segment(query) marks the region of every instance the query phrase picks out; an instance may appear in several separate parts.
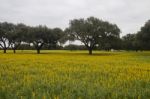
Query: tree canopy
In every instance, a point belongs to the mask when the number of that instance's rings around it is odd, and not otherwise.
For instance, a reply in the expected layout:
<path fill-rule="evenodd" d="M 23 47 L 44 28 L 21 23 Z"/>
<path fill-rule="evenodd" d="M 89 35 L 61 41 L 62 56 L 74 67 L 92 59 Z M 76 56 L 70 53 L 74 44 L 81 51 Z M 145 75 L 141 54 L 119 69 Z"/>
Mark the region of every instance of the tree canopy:
<path fill-rule="evenodd" d="M 61 48 L 74 50 L 72 49 L 88 49 L 90 55 L 94 49 L 108 50 L 107 51 L 111 50 L 109 49 L 124 50 L 137 50 L 135 51 L 142 50 L 150 50 L 150 20 L 148 20 L 142 28 L 136 33 L 127 34 L 125 35 L 121 38 L 120 37 L 121 30 L 119 28 L 116 24 L 93 17 L 90 17 L 85 19 L 83 18 L 70 20 L 69 27 L 64 30 L 60 28 L 50 28 L 44 25 L 32 26 L 28 26 L 22 23 L 16 24 L 5 22 L 0 22 L 0 49 L 4 49 L 3 50 L 5 54 L 7 49 L 12 49 L 16 54 L 16 50 L 21 46 L 21 48 L 29 49 L 33 49 L 33 48 L 37 50 L 37 53 L 40 53 L 40 50 L 44 48 L 45 49 L 54 49 Z M 69 40 L 70 41 L 80 40 L 83 43 L 85 47 L 81 46 L 72 45 L 68 45 L 65 47 L 62 45 Z"/>
<path fill-rule="evenodd" d="M 142 28 L 141 26 L 141 30 L 137 33 L 137 38 L 143 50 L 150 50 L 150 20 L 148 20 Z"/>
<path fill-rule="evenodd" d="M 120 33 L 120 29 L 118 28 L 116 24 L 112 24 L 106 21 L 104 21 L 94 17 L 90 17 L 86 19 L 75 19 L 70 21 L 70 25 L 67 30 L 69 36 L 71 36 L 72 40 L 79 40 L 86 46 L 89 51 L 89 54 L 92 54 L 92 51 L 96 45 L 99 46 L 103 45 L 105 45 L 103 44 L 107 42 L 103 42 L 107 40 L 105 39 L 112 40 L 114 38 L 119 38 Z"/>

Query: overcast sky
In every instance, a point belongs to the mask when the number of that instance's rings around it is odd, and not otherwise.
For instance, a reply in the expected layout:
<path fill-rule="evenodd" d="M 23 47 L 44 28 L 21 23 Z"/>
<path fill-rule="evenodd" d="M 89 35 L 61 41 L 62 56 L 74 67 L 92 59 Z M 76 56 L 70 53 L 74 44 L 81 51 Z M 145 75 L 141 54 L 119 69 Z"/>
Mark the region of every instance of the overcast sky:
<path fill-rule="evenodd" d="M 0 0 L 0 20 L 1 22 L 6 21 L 16 23 L 24 23 L 28 25 L 33 25 L 33 26 L 41 24 L 52 28 L 55 27 L 59 27 L 63 29 L 68 26 L 69 20 L 76 18 L 86 18 L 90 16 L 94 16 L 100 19 L 107 20 L 105 21 L 109 21 L 112 23 L 116 23 L 119 27 L 123 33 L 120 35 L 124 35 L 128 33 L 135 33 L 139 31 L 140 27 L 144 25 L 145 22 L 149 19 L 150 19 L 150 0 Z"/>

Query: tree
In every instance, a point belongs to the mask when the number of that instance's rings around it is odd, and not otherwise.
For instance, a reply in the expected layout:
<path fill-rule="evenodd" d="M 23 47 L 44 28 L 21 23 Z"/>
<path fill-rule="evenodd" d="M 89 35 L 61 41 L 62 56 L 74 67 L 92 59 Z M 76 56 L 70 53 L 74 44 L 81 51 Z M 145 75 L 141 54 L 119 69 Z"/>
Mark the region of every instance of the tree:
<path fill-rule="evenodd" d="M 11 35 L 9 35 L 13 32 L 14 28 L 14 25 L 10 23 L 4 22 L 2 23 L 0 23 L 0 46 L 4 51 L 5 54 L 6 52 L 6 50 L 10 47 L 11 41 L 9 39 Z"/>
<path fill-rule="evenodd" d="M 150 20 L 148 20 L 142 28 L 141 26 L 141 30 L 137 33 L 137 39 L 139 43 L 141 48 L 145 50 L 150 50 Z"/>
<path fill-rule="evenodd" d="M 23 40 L 24 34 L 28 32 L 28 31 L 27 27 L 23 24 L 17 24 L 16 26 L 15 24 L 13 31 L 8 35 L 10 35 L 9 38 L 8 38 L 11 43 L 10 44 L 10 45 L 13 50 L 15 54 L 16 52 L 16 50 L 20 45 Z"/>
<path fill-rule="evenodd" d="M 110 51 L 112 49 L 116 49 L 117 50 L 121 49 L 121 46 L 122 42 L 120 38 L 120 36 L 106 35 L 108 36 L 102 36 L 104 37 L 100 40 L 98 48 L 101 49 L 108 51 Z"/>
<path fill-rule="evenodd" d="M 45 44 L 45 40 L 47 35 L 46 35 L 48 31 L 48 28 L 45 26 L 40 26 L 42 25 L 35 27 L 30 27 L 28 35 L 28 42 L 30 43 L 31 42 L 37 51 L 37 54 L 40 54 L 40 51 L 44 44 Z"/>
<path fill-rule="evenodd" d="M 99 18 L 90 17 L 85 20 L 86 19 L 75 19 L 71 21 L 70 20 L 69 28 L 65 29 L 67 30 L 69 36 L 72 36 L 74 40 L 79 40 L 84 43 L 84 44 L 87 48 L 89 52 L 89 54 L 92 54 L 92 51 L 96 45 L 101 45 L 104 40 L 109 37 L 117 37 L 118 39 L 120 32 L 120 30 L 117 26 L 117 25 L 109 23 L 109 22 L 104 21 L 97 19 Z"/>
<path fill-rule="evenodd" d="M 123 46 L 125 50 L 133 50 L 134 48 L 133 42 L 135 41 L 135 34 L 128 34 L 122 37 L 123 42 Z"/>
<path fill-rule="evenodd" d="M 123 46 L 123 49 L 128 50 L 134 50 L 138 51 L 140 49 L 139 42 L 137 40 L 137 34 L 128 34 L 122 37 Z"/>
<path fill-rule="evenodd" d="M 64 38 L 65 34 L 66 33 L 62 32 L 64 31 L 59 28 L 55 28 L 53 29 L 49 29 L 46 35 L 47 35 L 45 41 L 48 47 L 48 49 L 53 49 L 51 48 L 55 49 L 59 43 L 60 45 L 65 42 L 63 38 Z"/>

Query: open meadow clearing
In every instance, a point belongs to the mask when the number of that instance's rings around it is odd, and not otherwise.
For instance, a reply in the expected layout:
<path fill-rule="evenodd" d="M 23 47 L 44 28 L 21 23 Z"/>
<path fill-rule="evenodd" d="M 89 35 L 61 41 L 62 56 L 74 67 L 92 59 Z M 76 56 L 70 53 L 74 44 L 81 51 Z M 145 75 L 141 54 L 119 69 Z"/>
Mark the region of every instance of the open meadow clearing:
<path fill-rule="evenodd" d="M 88 51 L 41 51 L 42 54 L 36 54 L 36 51 L 15 51 L 18 53 L 14 54 L 10 51 L 4 55 L 1 50 L 0 55 L 0 99 L 150 99 L 150 52 L 107 52 L 97 51 L 92 55 L 88 55 Z"/>

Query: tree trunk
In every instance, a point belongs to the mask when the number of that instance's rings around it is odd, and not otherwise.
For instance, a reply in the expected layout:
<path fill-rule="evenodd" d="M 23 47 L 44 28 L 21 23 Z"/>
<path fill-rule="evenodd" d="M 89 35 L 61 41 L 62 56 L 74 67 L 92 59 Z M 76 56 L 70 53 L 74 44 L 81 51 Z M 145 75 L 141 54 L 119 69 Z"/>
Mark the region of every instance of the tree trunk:
<path fill-rule="evenodd" d="M 89 49 L 89 55 L 92 55 L 92 49 Z"/>
<path fill-rule="evenodd" d="M 16 53 L 16 51 L 17 50 L 13 49 L 13 52 Z"/>
<path fill-rule="evenodd" d="M 4 50 L 4 53 L 6 53 L 6 48 L 2 50 Z"/>
<path fill-rule="evenodd" d="M 40 49 L 37 49 L 37 54 L 40 54 Z"/>
<path fill-rule="evenodd" d="M 138 52 L 137 48 L 136 51 L 137 52 Z"/>

